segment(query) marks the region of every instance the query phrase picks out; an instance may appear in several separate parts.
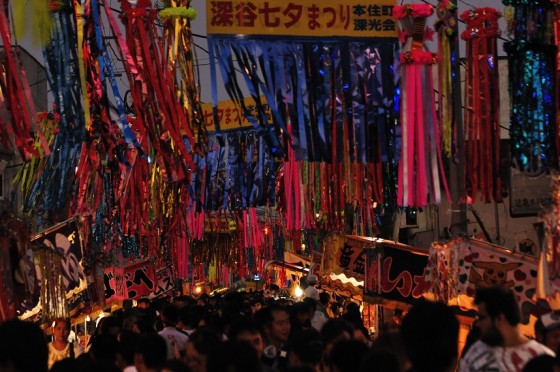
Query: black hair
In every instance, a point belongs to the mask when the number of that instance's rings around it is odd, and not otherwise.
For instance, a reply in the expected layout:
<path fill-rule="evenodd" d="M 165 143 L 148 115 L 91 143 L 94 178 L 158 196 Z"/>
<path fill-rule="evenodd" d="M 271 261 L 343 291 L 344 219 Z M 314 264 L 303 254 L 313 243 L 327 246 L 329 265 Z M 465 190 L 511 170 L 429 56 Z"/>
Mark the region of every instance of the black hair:
<path fill-rule="evenodd" d="M 220 372 L 224 371 L 233 372 L 262 372 L 262 366 L 256 351 L 248 342 L 234 340 L 230 340 L 223 343 L 219 343 L 212 351 L 207 362 L 207 372 Z"/>
<path fill-rule="evenodd" d="M 263 330 L 261 325 L 253 319 L 246 317 L 241 317 L 232 322 L 229 328 L 228 336 L 230 340 L 235 340 L 240 333 L 247 332 L 254 334 L 258 333 L 264 338 Z"/>
<path fill-rule="evenodd" d="M 161 317 L 164 324 L 168 326 L 176 326 L 179 320 L 179 310 L 177 306 L 175 304 L 171 303 L 164 303 L 161 309 Z"/>
<path fill-rule="evenodd" d="M 136 354 L 141 354 L 143 358 L 146 367 L 151 368 L 159 368 L 165 361 L 167 357 L 167 346 L 166 342 L 164 338 L 155 333 L 151 333 L 143 336 L 139 341 L 136 348 Z"/>
<path fill-rule="evenodd" d="M 336 370 L 342 372 L 351 372 L 358 371 L 361 366 L 361 362 L 368 351 L 368 347 L 360 341 L 356 340 L 342 340 L 342 341 L 335 343 L 329 357 L 331 365 L 336 367 Z"/>
<path fill-rule="evenodd" d="M 23 372 L 46 372 L 48 367 L 48 349 L 44 334 L 38 325 L 33 323 L 16 319 L 12 319 L 0 324 L 0 369 L 7 368 L 8 371 L 12 367 L 14 371 Z M 32 349 L 32 357 L 29 356 Z"/>
<path fill-rule="evenodd" d="M 321 362 L 324 346 L 319 332 L 314 329 L 304 329 L 294 334 L 288 343 L 287 347 L 289 353 L 294 353 L 305 366 L 316 366 Z"/>
<path fill-rule="evenodd" d="M 403 319 L 401 329 L 401 336 L 406 353 L 415 371 L 422 372 L 440 372 L 448 370 L 457 359 L 458 355 L 458 351 L 457 346 L 459 334 L 459 322 L 452 309 L 444 303 L 438 302 L 423 301 L 414 305 Z"/>
<path fill-rule="evenodd" d="M 210 355 L 220 342 L 219 334 L 213 329 L 209 327 L 201 327 L 191 334 L 188 342 L 192 344 L 196 351 L 202 354 L 206 355 Z"/>
<path fill-rule="evenodd" d="M 517 300 L 513 291 L 507 288 L 499 286 L 488 287 L 478 288 L 475 294 L 474 303 L 477 305 L 484 303 L 487 312 L 491 319 L 495 319 L 499 317 L 500 313 L 504 315 L 510 325 L 514 326 L 520 323 L 521 319 L 520 311 Z"/>

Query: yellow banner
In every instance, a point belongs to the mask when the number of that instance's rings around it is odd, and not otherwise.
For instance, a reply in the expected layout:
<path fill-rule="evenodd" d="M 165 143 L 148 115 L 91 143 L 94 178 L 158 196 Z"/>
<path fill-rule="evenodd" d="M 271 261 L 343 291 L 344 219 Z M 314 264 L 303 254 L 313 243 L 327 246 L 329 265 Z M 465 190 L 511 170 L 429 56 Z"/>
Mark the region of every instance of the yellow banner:
<path fill-rule="evenodd" d="M 316 2 L 305 0 L 261 0 L 245 1 L 241 0 L 219 1 L 208 0 L 207 5 L 207 34 L 292 36 L 306 36 L 381 37 L 398 37 L 397 22 L 392 14 L 393 8 L 396 4 L 396 0 L 379 0 L 367 2 L 356 0 L 349 0 L 342 2 L 338 0 L 323 0 Z"/>
<path fill-rule="evenodd" d="M 218 117 L 220 128 L 223 131 L 252 127 L 252 125 L 242 111 L 241 107 L 236 106 L 234 102 L 230 100 L 226 100 L 218 102 Z M 213 119 L 212 103 L 206 103 L 202 105 L 202 110 L 207 131 L 216 131 L 216 128 Z M 244 101 L 245 105 L 251 114 L 255 117 L 258 116 L 254 99 L 250 98 L 246 98 Z M 261 101 L 267 117 L 268 122 L 272 122 L 272 116 L 270 108 L 265 99 L 261 96 Z"/>

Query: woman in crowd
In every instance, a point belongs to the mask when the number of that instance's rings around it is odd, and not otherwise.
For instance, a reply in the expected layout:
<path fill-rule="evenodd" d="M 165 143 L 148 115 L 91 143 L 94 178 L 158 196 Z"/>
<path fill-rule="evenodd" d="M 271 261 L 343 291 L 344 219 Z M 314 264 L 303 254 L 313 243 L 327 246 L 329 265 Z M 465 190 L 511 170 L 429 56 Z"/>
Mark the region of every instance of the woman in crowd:
<path fill-rule="evenodd" d="M 48 359 L 48 368 L 50 369 L 55 362 L 68 358 L 75 358 L 82 354 L 84 351 L 80 344 L 76 342 L 71 343 L 67 340 L 70 333 L 70 320 L 66 318 L 62 318 L 60 319 L 55 319 L 53 323 L 53 336 L 52 340 L 48 345 L 49 356 Z"/>

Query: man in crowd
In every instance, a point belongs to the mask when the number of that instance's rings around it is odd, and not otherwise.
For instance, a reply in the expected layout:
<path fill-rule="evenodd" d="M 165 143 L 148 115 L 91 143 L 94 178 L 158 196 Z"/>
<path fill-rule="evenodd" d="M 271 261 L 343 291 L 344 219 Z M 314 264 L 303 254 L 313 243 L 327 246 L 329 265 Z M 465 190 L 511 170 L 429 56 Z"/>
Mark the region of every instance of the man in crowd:
<path fill-rule="evenodd" d="M 282 306 L 278 304 L 272 304 L 256 312 L 255 319 L 262 325 L 266 335 L 266 345 L 264 351 L 264 362 L 274 368 L 282 370 L 284 365 L 287 363 L 286 359 L 287 353 L 285 347 L 290 335 L 291 327 L 290 319 L 288 311 Z"/>
<path fill-rule="evenodd" d="M 553 351 L 557 352 L 560 345 L 560 315 L 554 312 L 550 312 L 552 313 L 545 314 L 539 317 L 539 318 L 535 323 L 535 333 L 537 341 L 546 346 Z"/>
<path fill-rule="evenodd" d="M 546 354 L 554 355 L 553 351 L 534 340 L 529 339 L 521 333 L 519 326 L 521 318 L 520 311 L 515 295 L 512 290 L 502 287 L 491 287 L 477 288 L 474 301 L 478 308 L 478 318 L 476 324 L 480 331 L 480 339 L 471 346 L 461 360 L 459 368 L 459 372 L 482 371 L 521 371 L 526 363 L 537 355 Z"/>
<path fill-rule="evenodd" d="M 189 337 L 187 334 L 177 329 L 177 324 L 179 321 L 179 311 L 175 304 L 171 303 L 167 303 L 162 307 L 160 316 L 164 326 L 163 330 L 158 333 L 158 334 L 165 339 L 167 346 L 167 359 L 179 359 L 183 357 L 185 353 L 186 347 Z"/>

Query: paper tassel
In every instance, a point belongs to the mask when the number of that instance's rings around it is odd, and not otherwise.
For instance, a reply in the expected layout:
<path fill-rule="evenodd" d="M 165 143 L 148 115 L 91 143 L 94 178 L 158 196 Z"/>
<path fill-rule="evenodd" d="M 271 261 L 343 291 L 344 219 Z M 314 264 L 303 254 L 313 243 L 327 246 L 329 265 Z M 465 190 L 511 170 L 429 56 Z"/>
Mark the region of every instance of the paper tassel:
<path fill-rule="evenodd" d="M 482 8 L 466 11 L 460 17 L 466 24 L 466 29 L 461 35 L 462 39 L 466 40 L 467 47 L 465 93 L 466 108 L 464 112 L 464 121 L 466 145 L 466 164 L 465 168 L 468 192 L 474 200 L 479 192 L 481 199 L 487 203 L 494 201 L 499 202 L 503 201 L 500 173 L 500 118 L 499 114 L 500 100 L 497 49 L 497 39 L 500 34 L 498 23 L 501 14 L 492 8 Z"/>

